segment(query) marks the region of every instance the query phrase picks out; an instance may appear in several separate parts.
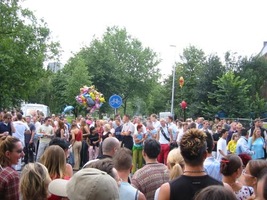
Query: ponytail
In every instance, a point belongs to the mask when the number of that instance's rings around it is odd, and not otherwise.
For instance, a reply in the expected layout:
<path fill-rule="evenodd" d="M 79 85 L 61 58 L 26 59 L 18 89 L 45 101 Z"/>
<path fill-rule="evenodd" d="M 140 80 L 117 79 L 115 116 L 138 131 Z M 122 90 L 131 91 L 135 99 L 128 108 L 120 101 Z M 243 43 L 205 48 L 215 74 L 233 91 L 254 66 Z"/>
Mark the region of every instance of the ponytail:
<path fill-rule="evenodd" d="M 170 180 L 172 180 L 183 174 L 183 170 L 180 164 L 178 163 L 176 163 L 170 170 Z"/>

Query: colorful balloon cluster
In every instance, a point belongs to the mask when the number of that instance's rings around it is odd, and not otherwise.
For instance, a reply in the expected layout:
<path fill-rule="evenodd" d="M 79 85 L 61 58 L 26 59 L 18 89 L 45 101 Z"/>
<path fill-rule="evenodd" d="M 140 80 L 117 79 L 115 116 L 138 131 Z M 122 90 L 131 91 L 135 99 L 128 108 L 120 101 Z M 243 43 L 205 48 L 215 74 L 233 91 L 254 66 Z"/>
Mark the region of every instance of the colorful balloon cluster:
<path fill-rule="evenodd" d="M 90 112 L 90 113 L 94 113 L 93 112 L 101 107 L 105 101 L 103 94 L 99 92 L 95 89 L 95 86 L 91 86 L 89 87 L 85 85 L 81 88 L 80 89 L 80 93 L 77 97 L 76 95 L 76 101 L 81 105 L 85 106 Z"/>

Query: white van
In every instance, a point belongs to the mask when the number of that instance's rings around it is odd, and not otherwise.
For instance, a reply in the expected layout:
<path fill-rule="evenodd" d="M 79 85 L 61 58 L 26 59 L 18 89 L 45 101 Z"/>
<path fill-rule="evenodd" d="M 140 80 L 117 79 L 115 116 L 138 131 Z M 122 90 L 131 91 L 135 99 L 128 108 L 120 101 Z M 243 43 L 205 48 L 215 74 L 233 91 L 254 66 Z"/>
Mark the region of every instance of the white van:
<path fill-rule="evenodd" d="M 48 106 L 41 104 L 23 104 L 21 107 L 22 113 L 23 111 L 23 116 L 27 116 L 30 115 L 32 116 L 37 115 L 37 110 L 41 111 L 44 115 L 44 117 L 50 116 L 50 110 Z"/>
<path fill-rule="evenodd" d="M 159 115 L 159 119 L 163 119 L 161 118 L 166 119 L 170 116 L 172 116 L 171 112 L 160 112 Z"/>

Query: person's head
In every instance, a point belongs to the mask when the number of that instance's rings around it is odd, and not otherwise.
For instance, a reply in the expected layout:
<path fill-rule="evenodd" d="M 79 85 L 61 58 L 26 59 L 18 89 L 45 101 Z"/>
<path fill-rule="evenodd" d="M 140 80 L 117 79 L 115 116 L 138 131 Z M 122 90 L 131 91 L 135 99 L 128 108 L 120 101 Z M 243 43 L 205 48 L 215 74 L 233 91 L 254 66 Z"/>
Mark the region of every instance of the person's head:
<path fill-rule="evenodd" d="M 166 119 L 162 118 L 160 119 L 160 123 L 162 127 L 165 127 L 166 123 Z"/>
<path fill-rule="evenodd" d="M 45 165 L 48 170 L 49 173 L 51 178 L 63 178 L 65 174 L 66 164 L 66 159 L 64 151 L 61 147 L 56 145 L 48 146 L 44 153 L 41 157 L 40 162 L 44 165 Z"/>
<path fill-rule="evenodd" d="M 130 121 L 130 116 L 127 114 L 126 113 L 123 117 L 123 122 L 126 123 Z"/>
<path fill-rule="evenodd" d="M 245 168 L 249 161 L 252 160 L 252 159 L 250 155 L 245 153 L 242 153 L 238 155 L 241 159 L 243 164 L 243 168 Z"/>
<path fill-rule="evenodd" d="M 256 118 L 254 121 L 255 128 L 256 127 L 260 127 L 261 121 L 261 119 L 260 118 Z"/>
<path fill-rule="evenodd" d="M 241 132 L 241 136 L 247 137 L 248 135 L 248 130 L 246 129 L 242 129 Z"/>
<path fill-rule="evenodd" d="M 70 157 L 69 156 L 69 143 L 64 139 L 56 137 L 57 138 L 53 138 L 49 143 L 49 146 L 56 145 L 60 146 L 64 151 L 65 153 L 66 158 Z"/>
<path fill-rule="evenodd" d="M 118 139 L 114 137 L 109 137 L 107 138 L 103 141 L 102 146 L 103 155 L 108 155 L 112 157 L 113 157 L 116 151 L 120 148 L 120 144 Z"/>
<path fill-rule="evenodd" d="M 168 124 L 169 123 L 173 122 L 173 117 L 172 116 L 168 116 L 167 119 Z"/>
<path fill-rule="evenodd" d="M 145 139 L 143 150 L 143 154 L 144 158 L 148 157 L 150 159 L 156 159 L 160 152 L 160 148 L 161 150 L 160 144 L 157 140 L 153 139 L 147 139 L 146 141 Z"/>
<path fill-rule="evenodd" d="M 206 187 L 199 192 L 195 195 L 194 200 L 232 200 L 236 199 L 236 197 L 232 191 L 222 186 L 214 185 L 212 186 Z"/>
<path fill-rule="evenodd" d="M 239 137 L 238 133 L 234 133 L 231 138 L 231 140 L 235 141 L 236 143 L 237 141 L 239 138 Z"/>
<path fill-rule="evenodd" d="M 230 176 L 236 179 L 237 178 L 241 175 L 242 169 L 242 165 L 243 167 L 242 161 L 239 156 L 231 154 L 225 157 L 224 156 L 220 162 L 220 173 L 224 175 L 222 176 Z"/>
<path fill-rule="evenodd" d="M 44 123 L 46 126 L 50 125 L 52 121 L 50 117 L 46 117 L 44 120 Z"/>
<path fill-rule="evenodd" d="M 131 173 L 130 172 L 132 168 L 132 151 L 127 148 L 120 148 L 115 154 L 113 158 L 114 167 L 118 172 L 125 171 L 129 173 Z"/>
<path fill-rule="evenodd" d="M 104 158 L 106 159 L 102 159 L 94 161 L 89 163 L 85 166 L 83 167 L 86 168 L 93 168 L 98 169 L 107 173 L 108 174 L 117 181 L 118 179 L 118 177 L 117 170 L 114 170 L 114 166 L 113 161 L 111 158 Z"/>
<path fill-rule="evenodd" d="M 216 122 L 214 123 L 219 123 L 220 121 L 220 117 L 216 116 L 214 120 Z"/>
<path fill-rule="evenodd" d="M 210 155 L 211 154 L 214 146 L 213 139 L 212 135 L 208 132 L 205 132 L 205 133 L 207 137 L 206 136 L 207 147 L 207 151 Z"/>
<path fill-rule="evenodd" d="M 216 126 L 217 130 L 216 130 L 219 134 L 222 130 L 222 126 L 223 125 L 219 124 Z"/>
<path fill-rule="evenodd" d="M 188 125 L 188 129 L 196 129 L 196 124 L 197 123 L 193 122 Z"/>
<path fill-rule="evenodd" d="M 141 133 L 143 129 L 143 125 L 142 124 L 138 124 L 137 127 L 138 134 L 139 133 Z"/>
<path fill-rule="evenodd" d="M 110 124 L 105 124 L 103 128 L 104 130 L 104 132 L 110 132 L 111 128 Z"/>
<path fill-rule="evenodd" d="M 118 126 L 122 125 L 121 124 L 121 120 L 116 118 L 115 120 L 115 124 Z"/>
<path fill-rule="evenodd" d="M 258 181 L 257 188 L 257 194 L 256 192 L 257 196 L 256 194 L 258 200 L 267 200 L 267 175 L 265 172 L 265 176 L 264 174 L 262 178 L 260 178 L 260 180 Z"/>
<path fill-rule="evenodd" d="M 261 129 L 257 127 L 256 126 L 253 132 L 252 139 L 252 141 L 254 141 L 258 138 L 261 137 Z"/>
<path fill-rule="evenodd" d="M 209 121 L 208 120 L 204 120 L 203 123 L 203 127 L 204 129 L 208 129 L 209 125 Z"/>
<path fill-rule="evenodd" d="M 81 118 L 79 122 L 81 127 L 85 127 L 87 125 L 86 120 L 85 118 Z"/>
<path fill-rule="evenodd" d="M 206 134 L 203 132 L 197 129 L 189 129 L 182 137 L 180 143 L 180 147 L 181 153 L 184 158 L 186 166 L 187 165 L 194 166 L 198 166 L 203 165 L 203 163 L 207 155 L 207 151 Z"/>
<path fill-rule="evenodd" d="M 53 180 L 49 185 L 48 189 L 51 194 L 62 197 L 67 197 L 71 200 L 80 200 L 95 199 L 108 200 L 112 199 L 115 200 L 119 200 L 119 193 L 117 184 L 115 180 L 109 175 L 107 173 L 95 168 L 85 168 L 74 174 L 74 175 L 70 180 L 58 179 Z"/>
<path fill-rule="evenodd" d="M 21 121 L 23 117 L 21 113 L 17 113 L 17 120 Z"/>
<path fill-rule="evenodd" d="M 267 161 L 265 160 L 250 160 L 247 165 L 245 169 L 244 169 L 242 174 L 243 174 L 246 185 L 256 188 L 257 182 L 262 175 L 262 170 L 266 170 L 267 166 Z"/>
<path fill-rule="evenodd" d="M 48 186 L 51 181 L 47 168 L 43 165 L 40 163 L 36 162 L 34 163 L 30 163 L 24 166 L 23 171 L 22 169 L 19 185 L 19 190 L 22 197 L 22 199 L 33 200 L 45 200 L 49 196 L 48 191 Z"/>
<path fill-rule="evenodd" d="M 236 128 L 236 129 L 240 134 L 241 130 L 242 132 L 243 126 L 241 123 L 237 123 Z"/>
<path fill-rule="evenodd" d="M 6 113 L 5 115 L 4 113 L 3 119 L 4 123 L 10 123 L 12 119 L 12 115 L 10 113 Z"/>
<path fill-rule="evenodd" d="M 188 129 L 188 124 L 189 126 L 188 122 L 183 122 L 182 125 L 184 132 Z"/>
<path fill-rule="evenodd" d="M 222 129 L 220 133 L 220 136 L 225 139 L 226 139 L 228 135 L 228 131 L 226 129 Z"/>
<path fill-rule="evenodd" d="M 233 121 L 230 126 L 231 126 L 231 130 L 235 131 L 236 129 L 236 125 L 238 124 L 234 121 Z"/>
<path fill-rule="evenodd" d="M 168 155 L 167 158 L 167 165 L 170 170 L 170 180 L 172 180 L 181 175 L 182 175 L 184 167 L 184 160 L 180 152 L 180 149 L 176 148 L 172 150 L 171 150 Z"/>
<path fill-rule="evenodd" d="M 18 164 L 19 159 L 23 157 L 24 157 L 23 146 L 19 139 L 15 137 L 9 136 L 2 136 L 0 139 L 0 165 L 3 167 L 5 167 Z"/>
<path fill-rule="evenodd" d="M 29 115 L 25 117 L 27 123 L 28 125 L 31 121 L 31 116 Z"/>
<path fill-rule="evenodd" d="M 155 114 L 151 114 L 150 118 L 152 122 L 158 121 L 157 120 L 157 115 Z"/>
<path fill-rule="evenodd" d="M 65 129 L 65 126 L 63 121 L 59 120 L 58 122 L 58 126 L 60 130 L 63 129 Z"/>
<path fill-rule="evenodd" d="M 94 134 L 96 131 L 96 129 L 93 125 L 92 128 L 91 126 L 89 130 L 90 134 Z"/>
<path fill-rule="evenodd" d="M 198 117 L 197 120 L 198 125 L 199 124 L 203 124 L 204 118 L 205 117 Z"/>

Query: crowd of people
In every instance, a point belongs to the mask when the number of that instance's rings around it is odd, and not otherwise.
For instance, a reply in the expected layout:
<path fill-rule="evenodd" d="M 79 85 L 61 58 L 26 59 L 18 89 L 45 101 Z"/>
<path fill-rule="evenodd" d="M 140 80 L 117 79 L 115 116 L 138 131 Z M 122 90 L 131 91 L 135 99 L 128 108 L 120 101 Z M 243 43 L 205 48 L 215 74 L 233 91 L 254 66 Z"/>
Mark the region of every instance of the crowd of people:
<path fill-rule="evenodd" d="M 41 114 L 34 116 L 24 116 L 19 112 L 14 113 L 4 112 L 0 116 L 0 199 L 7 200 L 53 200 L 68 199 L 72 200 L 95 199 L 104 200 L 109 199 L 132 200 L 165 200 L 179 199 L 184 200 L 219 199 L 256 199 L 260 200 L 267 199 L 267 174 L 266 147 L 267 134 L 260 119 L 254 119 L 254 125 L 246 130 L 240 122 L 222 120 L 216 117 L 214 121 L 209 121 L 200 116 L 196 120 L 188 119 L 184 121 L 174 120 L 172 116 L 160 119 L 154 114 L 146 118 L 116 115 L 114 119 L 105 120 L 93 119 L 90 115 L 77 117 L 70 122 L 63 116 L 54 115 L 45 117 Z"/>

